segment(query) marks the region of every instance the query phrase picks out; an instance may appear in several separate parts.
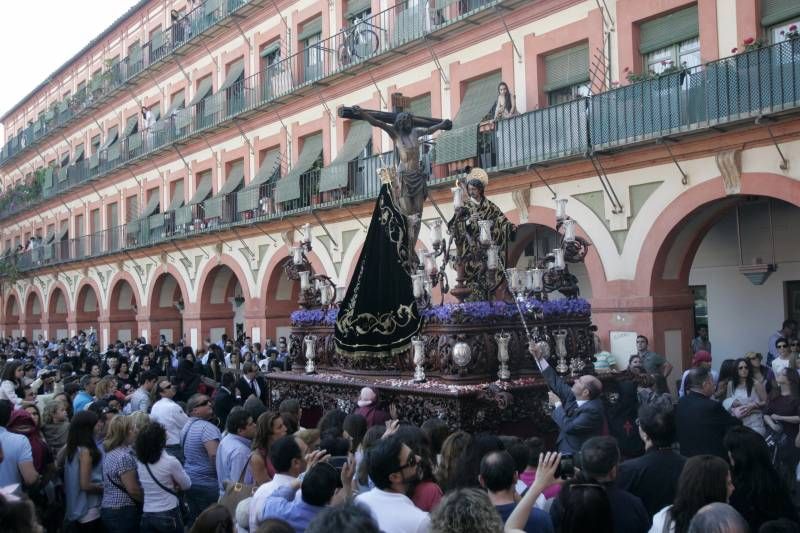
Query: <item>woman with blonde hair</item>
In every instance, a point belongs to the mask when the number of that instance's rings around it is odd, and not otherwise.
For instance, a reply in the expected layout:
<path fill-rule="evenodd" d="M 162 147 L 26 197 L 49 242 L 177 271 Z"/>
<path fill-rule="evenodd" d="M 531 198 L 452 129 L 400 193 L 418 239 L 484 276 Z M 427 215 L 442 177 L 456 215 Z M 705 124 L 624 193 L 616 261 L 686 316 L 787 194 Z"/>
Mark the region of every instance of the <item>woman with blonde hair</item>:
<path fill-rule="evenodd" d="M 67 407 L 65 403 L 59 400 L 53 400 L 46 403 L 44 409 L 42 419 L 42 433 L 53 456 L 57 456 L 58 452 L 66 443 L 69 426 Z"/>
<path fill-rule="evenodd" d="M 138 478 L 136 461 L 133 455 L 131 446 L 135 439 L 133 421 L 131 417 L 117 414 L 109 423 L 103 444 L 106 453 L 103 462 L 103 496 L 100 512 L 104 527 L 108 533 L 135 533 L 138 529 L 141 516 L 138 506 L 143 500 L 142 489 Z"/>
<path fill-rule="evenodd" d="M 446 496 L 431 515 L 431 521 L 430 532 L 435 533 L 499 533 L 503 531 L 504 525 L 500 516 L 485 491 L 475 488 L 455 490 Z"/>
<path fill-rule="evenodd" d="M 150 416 L 146 413 L 141 411 L 137 411 L 127 416 L 131 421 L 134 433 L 134 436 L 138 434 L 141 429 L 145 426 L 150 423 Z"/>
<path fill-rule="evenodd" d="M 95 388 L 95 399 L 104 399 L 109 396 L 113 395 L 117 391 L 116 378 L 113 376 L 105 376 L 98 382 Z"/>

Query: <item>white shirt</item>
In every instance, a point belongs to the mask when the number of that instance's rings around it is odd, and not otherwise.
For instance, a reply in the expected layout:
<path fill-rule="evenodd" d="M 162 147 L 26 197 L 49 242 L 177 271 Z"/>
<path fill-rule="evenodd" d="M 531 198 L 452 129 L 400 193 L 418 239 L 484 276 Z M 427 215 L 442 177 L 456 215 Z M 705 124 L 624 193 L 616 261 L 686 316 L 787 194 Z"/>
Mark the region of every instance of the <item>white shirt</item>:
<path fill-rule="evenodd" d="M 664 527 L 667 516 L 667 512 L 671 509 L 671 505 L 662 509 L 654 515 L 651 528 L 650 527 L 649 533 L 664 533 Z M 668 529 L 668 533 L 674 533 L 675 529 L 675 525 L 674 520 L 672 520 Z"/>
<path fill-rule="evenodd" d="M 416 507 L 406 495 L 384 491 L 377 488 L 373 489 L 357 496 L 355 501 L 367 507 L 383 533 L 427 533 L 430 528 L 430 519 L 428 514 Z"/>
<path fill-rule="evenodd" d="M 780 357 L 776 357 L 771 364 L 773 372 L 776 376 L 780 375 L 783 369 L 788 368 L 791 359 L 784 359 Z"/>
<path fill-rule="evenodd" d="M 142 488 L 144 496 L 144 502 L 143 511 L 148 513 L 166 511 L 176 508 L 178 504 L 178 498 L 161 489 L 153 479 L 154 476 L 164 486 L 174 491 L 173 487 L 178 486 L 182 490 L 188 490 L 191 486 L 191 481 L 178 460 L 162 450 L 162 455 L 156 463 L 148 465 L 150 471 L 154 475 L 151 476 L 143 462 L 137 461 L 137 472 Z"/>
<path fill-rule="evenodd" d="M 16 408 L 22 408 L 23 399 L 18 397 L 15 391 L 16 385 L 13 381 L 7 380 L 3 380 L 0 384 L 0 400 L 7 400 L 11 402 Z"/>
<path fill-rule="evenodd" d="M 180 436 L 183 428 L 189 419 L 180 406 L 169 398 L 162 398 L 153 405 L 150 415 L 151 420 L 157 421 L 164 426 L 167 434 L 167 439 L 166 443 L 168 446 L 180 444 Z"/>
<path fill-rule="evenodd" d="M 280 487 L 289 485 L 297 478 L 284 474 L 276 473 L 272 480 L 260 486 L 253 495 L 250 500 L 249 515 L 249 531 L 255 533 L 258 529 L 261 519 L 261 515 L 267 498 L 273 494 Z"/>

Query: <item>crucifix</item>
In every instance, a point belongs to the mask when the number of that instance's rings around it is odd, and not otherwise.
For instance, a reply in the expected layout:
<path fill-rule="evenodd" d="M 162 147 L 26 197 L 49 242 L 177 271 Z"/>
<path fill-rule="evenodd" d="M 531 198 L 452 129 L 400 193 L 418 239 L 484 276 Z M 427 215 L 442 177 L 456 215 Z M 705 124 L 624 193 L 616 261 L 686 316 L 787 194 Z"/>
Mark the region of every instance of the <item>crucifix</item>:
<path fill-rule="evenodd" d="M 420 155 L 421 139 L 439 130 L 451 130 L 452 122 L 448 119 L 439 119 L 424 117 L 417 117 L 407 112 L 387 112 L 363 109 L 357 106 L 339 108 L 338 113 L 340 117 L 355 120 L 363 120 L 387 132 L 394 144 L 396 164 L 392 188 L 398 201 L 399 210 L 405 217 L 407 221 L 409 254 L 412 258 L 421 224 L 421 218 L 424 201 L 427 195 L 426 183 L 429 176 L 428 169 L 420 166 Z"/>

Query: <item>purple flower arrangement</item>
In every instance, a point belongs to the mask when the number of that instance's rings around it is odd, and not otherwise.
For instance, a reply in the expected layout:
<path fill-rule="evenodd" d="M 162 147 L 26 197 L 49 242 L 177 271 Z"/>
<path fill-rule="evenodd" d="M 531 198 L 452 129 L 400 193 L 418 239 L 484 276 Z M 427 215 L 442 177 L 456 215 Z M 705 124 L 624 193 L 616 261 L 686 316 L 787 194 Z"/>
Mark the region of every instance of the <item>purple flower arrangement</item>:
<path fill-rule="evenodd" d="M 460 323 L 483 322 L 495 320 L 505 321 L 514 319 L 520 314 L 514 302 L 481 301 L 479 302 L 468 302 L 460 304 L 447 304 L 431 307 L 422 311 L 423 319 L 430 323 Z M 544 319 L 574 317 L 583 317 L 591 315 L 591 305 L 584 299 L 562 299 L 546 301 L 527 299 L 520 302 L 520 307 L 527 317 L 534 317 L 543 315 Z"/>
<path fill-rule="evenodd" d="M 291 324 L 298 327 L 322 325 L 333 326 L 336 321 L 338 313 L 338 308 L 332 308 L 327 310 L 320 309 L 304 310 L 297 310 L 292 312 L 290 316 Z"/>

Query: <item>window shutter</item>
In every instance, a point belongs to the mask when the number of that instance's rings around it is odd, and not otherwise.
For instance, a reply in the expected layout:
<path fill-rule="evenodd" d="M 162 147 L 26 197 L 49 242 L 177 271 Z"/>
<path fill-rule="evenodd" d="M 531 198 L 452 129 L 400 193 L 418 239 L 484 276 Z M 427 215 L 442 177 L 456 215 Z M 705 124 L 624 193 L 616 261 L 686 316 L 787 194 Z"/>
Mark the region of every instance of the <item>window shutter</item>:
<path fill-rule="evenodd" d="M 371 0 L 348 0 L 347 7 L 344 18 L 346 19 L 351 17 L 366 10 L 371 8 Z"/>
<path fill-rule="evenodd" d="M 303 25 L 302 31 L 298 32 L 298 41 L 303 41 L 309 38 L 314 35 L 321 34 L 322 32 L 322 21 L 321 16 L 315 19 L 310 21 Z"/>
<path fill-rule="evenodd" d="M 270 44 L 266 46 L 262 49 L 260 53 L 260 57 L 265 58 L 271 54 L 279 50 L 280 48 L 280 41 L 275 41 Z"/>
<path fill-rule="evenodd" d="M 231 165 L 226 181 L 218 192 L 217 196 L 222 196 L 235 191 L 240 187 L 244 179 L 243 160 L 239 160 Z"/>
<path fill-rule="evenodd" d="M 164 33 L 160 28 L 152 34 L 151 38 L 150 47 L 151 51 L 155 51 L 160 49 L 164 43 Z"/>
<path fill-rule="evenodd" d="M 226 89 L 231 86 L 235 84 L 244 73 L 244 64 L 243 59 L 239 59 L 229 66 L 228 74 L 220 90 Z"/>
<path fill-rule="evenodd" d="M 589 80 L 589 51 L 588 44 L 584 44 L 545 56 L 545 60 L 546 82 L 543 89 L 547 92 L 578 84 Z"/>
<path fill-rule="evenodd" d="M 640 54 L 646 54 L 698 36 L 699 32 L 698 9 L 696 5 L 640 24 Z"/>
<path fill-rule="evenodd" d="M 184 182 L 185 181 L 181 180 L 176 182 L 174 190 L 171 201 L 168 207 L 167 211 L 173 211 L 180 207 L 184 204 Z"/>
<path fill-rule="evenodd" d="M 206 171 L 200 174 L 200 181 L 194 194 L 187 204 L 189 206 L 201 203 L 208 197 L 212 189 L 212 175 L 211 171 Z"/>
<path fill-rule="evenodd" d="M 211 91 L 212 87 L 212 81 L 210 76 L 209 76 L 200 81 L 197 87 L 197 90 L 194 96 L 191 100 L 185 107 L 190 107 L 196 104 L 208 96 Z"/>
<path fill-rule="evenodd" d="M 771 26 L 792 18 L 800 16 L 800 1 L 796 0 L 761 0 L 761 24 L 764 26 Z"/>
<path fill-rule="evenodd" d="M 348 180 L 348 169 L 350 161 L 357 158 L 372 137 L 372 125 L 365 121 L 353 121 L 351 123 L 347 138 L 344 144 L 334 160 L 327 166 L 321 170 L 320 178 L 319 191 L 324 192 L 341 188 L 346 187 Z"/>
<path fill-rule="evenodd" d="M 309 136 L 305 139 L 296 164 L 287 175 L 277 182 L 275 190 L 275 198 L 277 202 L 283 202 L 295 200 L 300 198 L 300 176 L 309 170 L 322 152 L 322 133 Z"/>
<path fill-rule="evenodd" d="M 430 92 L 429 94 L 412 99 L 408 107 L 408 112 L 415 116 L 426 117 L 430 117 L 432 113 L 431 98 Z"/>

